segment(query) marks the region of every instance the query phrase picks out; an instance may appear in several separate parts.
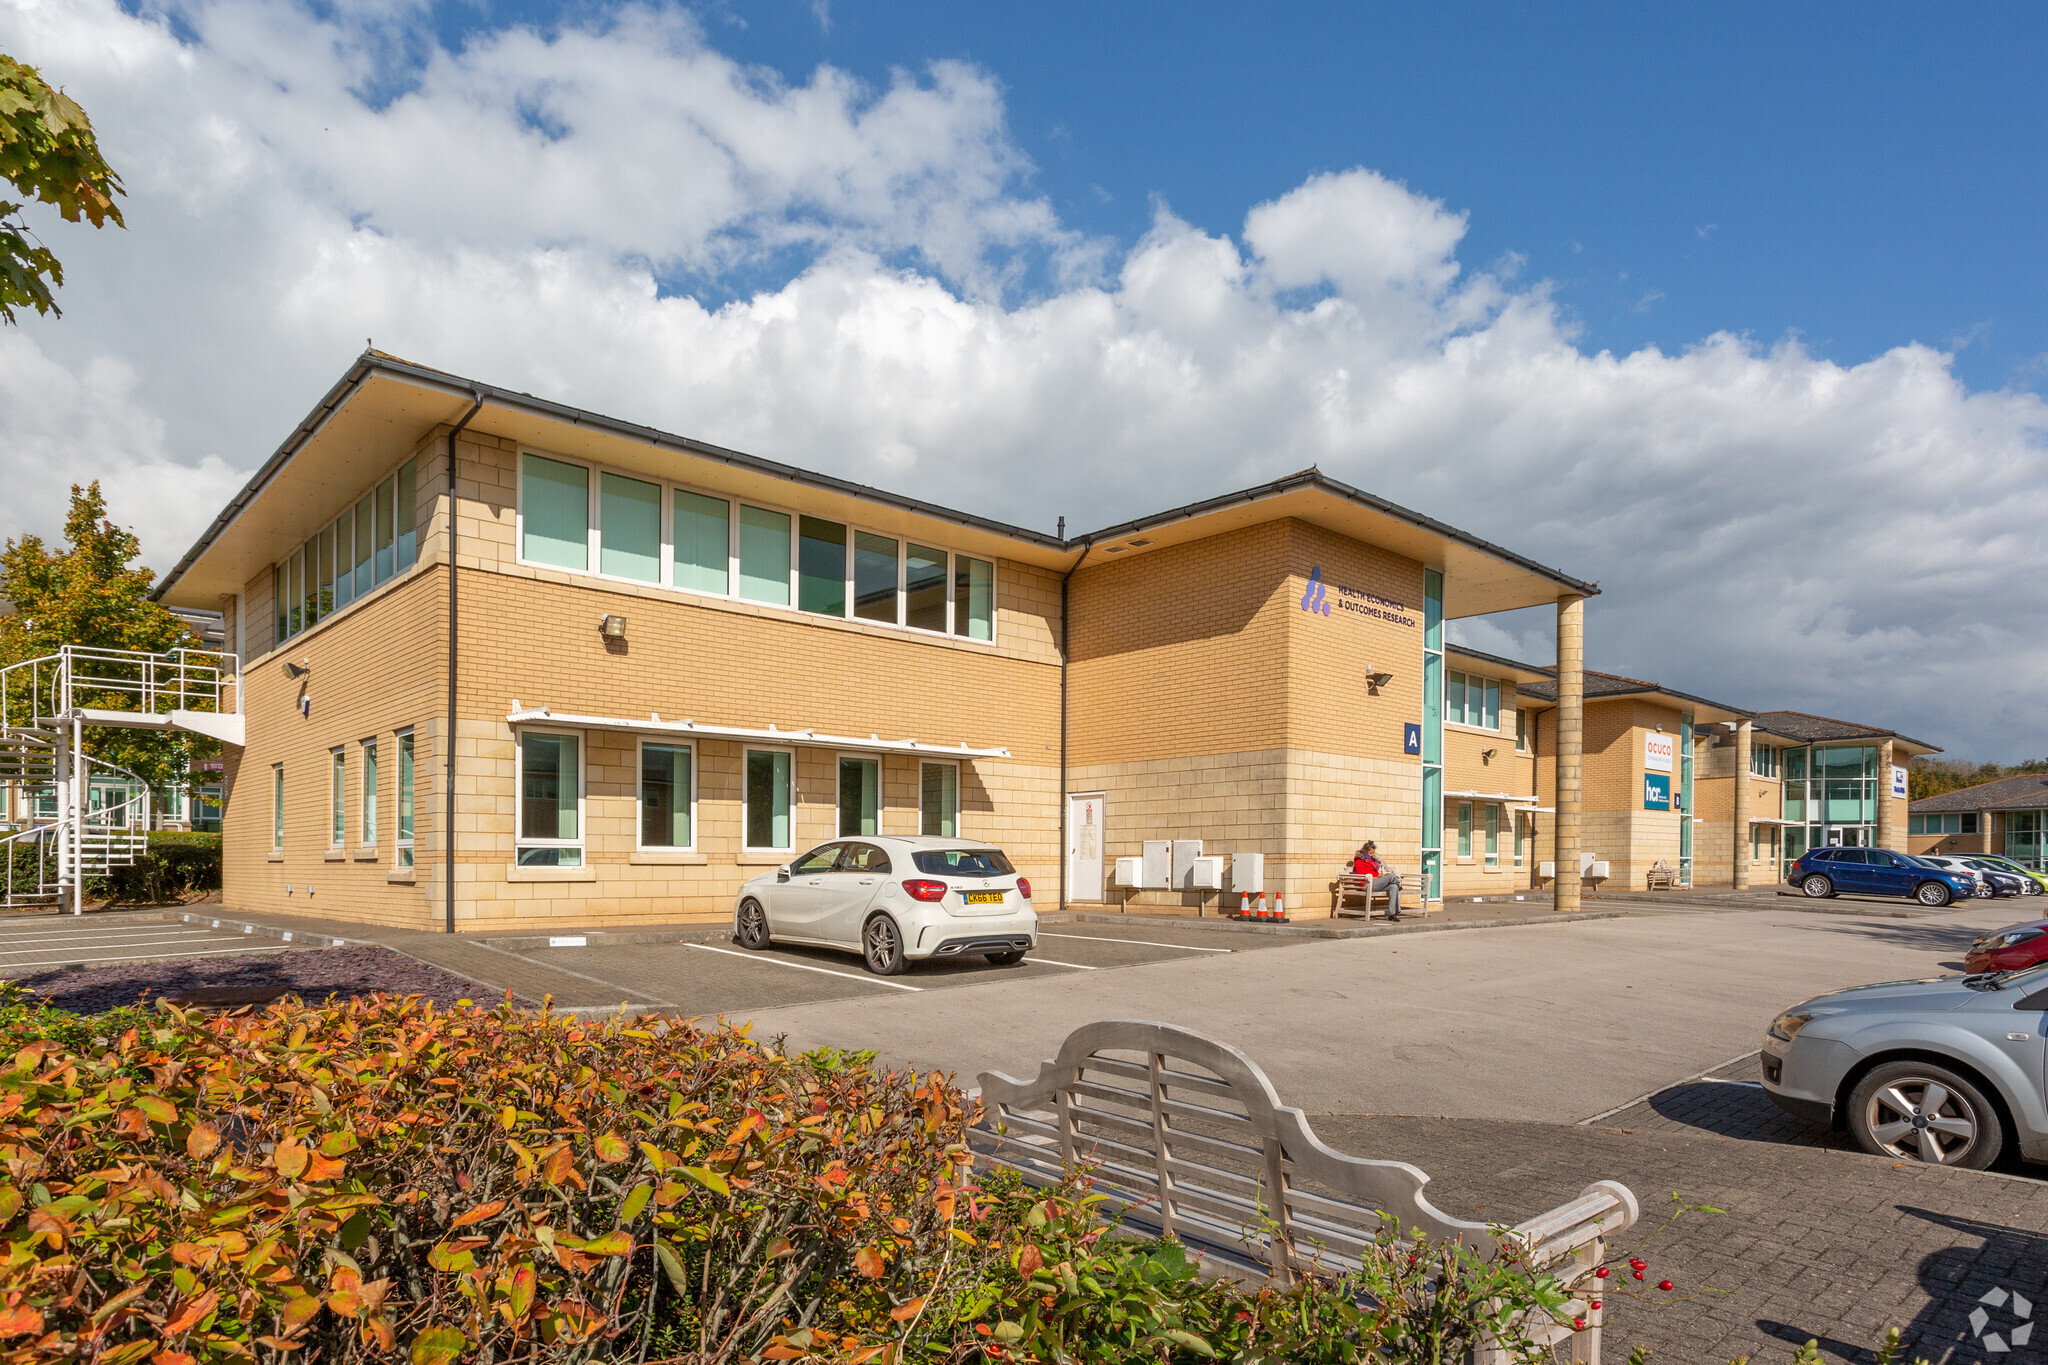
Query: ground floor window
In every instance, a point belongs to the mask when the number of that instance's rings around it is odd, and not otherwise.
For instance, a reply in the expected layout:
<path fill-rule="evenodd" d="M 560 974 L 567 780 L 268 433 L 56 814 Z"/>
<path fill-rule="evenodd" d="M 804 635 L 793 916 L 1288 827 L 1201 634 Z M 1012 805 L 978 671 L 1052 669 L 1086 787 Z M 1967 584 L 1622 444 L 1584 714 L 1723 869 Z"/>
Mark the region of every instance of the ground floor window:
<path fill-rule="evenodd" d="M 923 763 L 921 770 L 920 795 L 920 832 L 925 835 L 944 837 L 958 837 L 958 766 L 951 763 Z"/>
<path fill-rule="evenodd" d="M 1938 835 L 1975 834 L 1979 832 L 1979 814 L 1975 812 L 1962 813 L 1930 814 L 1909 814 L 1909 835 Z"/>
<path fill-rule="evenodd" d="M 273 850 L 281 850 L 284 845 L 284 770 L 282 764 L 273 766 Z"/>
<path fill-rule="evenodd" d="M 1462 861 L 1470 861 L 1473 851 L 1473 808 L 1470 802 L 1459 802 L 1457 809 L 1457 835 L 1456 856 Z"/>
<path fill-rule="evenodd" d="M 650 849 L 688 849 L 693 846 L 694 830 L 693 751 L 688 745 L 647 743 L 640 747 L 640 847 Z"/>
<path fill-rule="evenodd" d="M 582 775 L 580 739 L 577 735 L 528 732 L 520 735 L 518 795 L 518 865 L 534 867 L 582 867 L 581 822 Z"/>
<path fill-rule="evenodd" d="M 1484 809 L 1484 866 L 1489 869 L 1497 869 L 1499 865 L 1499 831 L 1500 809 L 1497 805 L 1488 804 Z"/>
<path fill-rule="evenodd" d="M 2004 855 L 2037 870 L 2048 870 L 2048 847 L 2044 847 L 2044 833 L 2048 833 L 2048 811 L 2007 811 L 2004 820 L 2005 830 Z"/>
<path fill-rule="evenodd" d="M 360 842 L 364 847 L 375 847 L 378 837 L 378 746 L 374 739 L 361 741 L 362 789 L 362 810 Z"/>
<path fill-rule="evenodd" d="M 330 753 L 331 780 L 330 785 L 330 845 L 335 848 L 341 848 L 345 842 L 345 810 L 346 770 L 345 749 L 337 748 Z"/>
<path fill-rule="evenodd" d="M 398 764 L 397 779 L 397 842 L 396 865 L 402 868 L 414 867 L 415 811 L 415 740 L 413 730 L 403 730 L 396 734 Z"/>
<path fill-rule="evenodd" d="M 1531 837 L 1531 828 L 1532 818 L 1527 812 L 1517 812 L 1515 816 L 1513 866 L 1518 870 L 1525 866 L 1527 847 Z"/>
<path fill-rule="evenodd" d="M 785 851 L 794 847 L 791 816 L 793 754 L 787 750 L 748 749 L 745 763 L 745 847 L 750 850 Z"/>
<path fill-rule="evenodd" d="M 1752 862 L 1775 863 L 1777 857 L 1778 831 L 1777 826 L 1759 825 L 1751 825 L 1752 847 Z"/>
<path fill-rule="evenodd" d="M 841 837 L 872 836 L 879 834 L 880 766 L 878 758 L 840 757 L 838 765 L 838 833 Z"/>

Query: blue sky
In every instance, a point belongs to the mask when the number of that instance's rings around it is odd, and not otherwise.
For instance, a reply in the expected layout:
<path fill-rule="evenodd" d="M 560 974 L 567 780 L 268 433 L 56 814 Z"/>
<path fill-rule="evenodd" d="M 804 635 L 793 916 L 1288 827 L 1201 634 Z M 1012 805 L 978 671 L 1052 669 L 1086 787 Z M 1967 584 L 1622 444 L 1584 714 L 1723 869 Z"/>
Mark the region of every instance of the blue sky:
<path fill-rule="evenodd" d="M 0 537 L 61 526 L 65 478 L 98 477 L 159 568 L 174 561 L 364 345 L 713 442 L 1042 529 L 1098 527 L 1317 465 L 1336 477 L 1604 586 L 1587 619 L 1590 663 L 1742 707 L 1804 709 L 1889 725 L 1971 757 L 2048 754 L 2048 619 L 2048 415 L 2048 291 L 2039 263 L 2048 10 L 1797 5 L 1043 6 L 776 0 L 709 8 L 590 2 L 559 11 L 432 0 L 0 0 L 0 49 L 39 65 L 85 104 L 129 190 L 126 233 L 38 221 L 67 265 L 63 315 L 0 332 Z M 1540 614 L 1456 623 L 1467 644 L 1522 658 L 1552 649 Z"/>
<path fill-rule="evenodd" d="M 697 10 L 713 43 L 797 81 L 827 62 L 883 85 L 892 69 L 957 57 L 988 67 L 1003 84 L 1013 137 L 1037 166 L 1036 182 L 1068 224 L 1127 243 L 1146 230 L 1156 195 L 1184 219 L 1213 232 L 1235 232 L 1247 205 L 1280 195 L 1311 173 L 1367 165 L 1470 216 L 1462 258 L 1483 265 L 1517 252 L 1525 275 L 1552 280 L 1591 349 L 1681 348 L 1723 328 L 1768 340 L 1793 332 L 1818 354 L 1853 364 L 1908 340 L 1957 351 L 1956 370 L 1975 388 L 2048 382 L 2048 272 L 2041 269 L 2048 173 L 2048 7 L 1775 4 L 1013 5 L 833 0 L 828 9 L 774 0 Z M 445 5 L 436 12 L 451 43 L 479 24 L 553 21 L 554 7 Z"/>

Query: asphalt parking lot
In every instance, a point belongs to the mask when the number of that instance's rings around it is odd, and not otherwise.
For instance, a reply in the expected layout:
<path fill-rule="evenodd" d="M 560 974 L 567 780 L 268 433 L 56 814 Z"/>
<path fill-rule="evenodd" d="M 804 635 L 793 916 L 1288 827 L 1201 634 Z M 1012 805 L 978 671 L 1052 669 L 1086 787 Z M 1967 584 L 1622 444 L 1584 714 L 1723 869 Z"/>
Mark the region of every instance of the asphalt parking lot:
<path fill-rule="evenodd" d="M 45 914 L 0 921 L 0 980 L 14 980 L 55 968 L 216 957 L 326 946 L 327 939 L 314 944 L 297 937 L 290 941 L 243 931 L 239 922 L 225 922 L 218 928 L 208 923 L 176 923 L 145 912 L 117 912 L 76 917 Z"/>

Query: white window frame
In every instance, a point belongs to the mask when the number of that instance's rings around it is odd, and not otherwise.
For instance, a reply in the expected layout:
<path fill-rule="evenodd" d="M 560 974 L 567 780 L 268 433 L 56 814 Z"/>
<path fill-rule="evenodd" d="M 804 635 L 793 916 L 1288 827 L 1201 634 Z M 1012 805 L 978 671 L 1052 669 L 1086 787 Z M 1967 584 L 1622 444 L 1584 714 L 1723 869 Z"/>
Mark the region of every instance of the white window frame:
<path fill-rule="evenodd" d="M 388 585 L 408 576 L 420 567 L 420 542 L 425 532 L 417 509 L 419 453 L 415 452 L 397 463 L 346 502 L 342 511 L 353 512 L 366 499 L 372 504 L 371 585 L 345 605 L 333 606 L 315 622 L 302 621 L 298 628 L 272 640 L 272 650 L 351 609 Z M 280 579 L 288 589 L 294 576 L 301 580 L 296 595 L 286 604 L 297 603 L 304 615 L 305 580 L 310 579 L 317 593 L 319 565 L 309 563 L 321 537 L 336 532 L 343 512 L 339 511 L 298 544 L 273 566 L 273 594 L 275 598 Z M 408 463 L 415 464 L 414 563 L 401 569 L 396 566 L 398 548 L 397 501 L 400 474 Z M 374 514 L 377 493 L 388 483 L 393 487 L 393 572 L 380 583 L 375 573 Z M 329 571 L 338 578 L 339 543 L 330 548 Z M 295 576 L 291 569 L 293 556 L 306 551 L 300 572 Z M 274 602 L 273 619 L 281 615 L 288 624 L 290 612 L 279 613 Z M 354 570 L 353 546 L 351 542 L 349 570 Z"/>
<path fill-rule="evenodd" d="M 329 793 L 330 799 L 329 848 L 337 850 L 345 847 L 347 831 L 347 780 L 346 745 L 330 749 L 330 770 Z"/>
<path fill-rule="evenodd" d="M 742 760 L 740 776 L 741 794 L 741 849 L 747 853 L 766 853 L 793 854 L 797 849 L 798 799 L 798 762 L 797 751 L 794 747 L 763 744 L 745 743 L 742 747 Z M 754 752 L 775 753 L 786 753 L 790 758 L 789 821 L 789 844 L 780 847 L 755 845 L 747 842 L 748 832 L 747 756 Z"/>
<path fill-rule="evenodd" d="M 272 765 L 273 776 L 272 791 L 273 795 L 272 852 L 281 852 L 285 845 L 285 776 L 283 763 L 276 763 Z"/>
<path fill-rule="evenodd" d="M 579 854 L 579 866 L 588 866 L 586 844 L 588 832 L 587 801 L 588 736 L 584 731 L 543 727 L 521 727 L 515 731 L 515 763 L 514 864 L 518 865 L 518 851 L 527 848 L 575 849 Z M 530 734 L 574 738 L 578 740 L 577 805 L 578 837 L 572 840 L 528 838 L 522 834 L 524 823 L 524 737 Z"/>
<path fill-rule="evenodd" d="M 698 803 L 699 771 L 698 753 L 694 741 L 676 741 L 665 738 L 641 737 L 635 746 L 635 767 L 634 848 L 643 852 L 695 852 L 698 846 L 699 828 Z M 689 754 L 689 791 L 688 796 L 690 839 L 687 845 L 647 845 L 643 842 L 644 824 L 644 750 L 650 744 L 671 749 L 681 749 Z M 794 760 L 792 760 L 792 832 L 794 828 Z M 742 770 L 742 803 L 744 807 L 744 760 Z"/>
<path fill-rule="evenodd" d="M 401 868 L 412 868 L 415 864 L 415 852 L 419 806 L 417 786 L 418 760 L 416 733 L 411 726 L 394 731 L 393 759 L 394 795 L 393 823 L 394 831 L 394 864 Z M 406 835 L 403 820 L 403 808 L 405 755 L 409 750 L 412 758 L 413 781 L 411 794 L 413 810 L 414 834 Z"/>
<path fill-rule="evenodd" d="M 950 836 L 930 836 L 963 839 L 967 837 L 965 828 L 964 807 L 960 778 L 960 765 L 957 761 L 937 759 L 927 759 L 920 756 L 918 775 L 918 834 L 923 838 L 923 772 L 925 767 L 945 767 L 953 769 L 954 818 L 955 832 Z"/>
<path fill-rule="evenodd" d="M 1533 826 L 1533 817 L 1531 813 L 1518 809 L 1512 812 L 1514 821 L 1514 832 L 1513 869 L 1520 870 L 1525 867 L 1527 845 L 1532 842 Z"/>
<path fill-rule="evenodd" d="M 1448 704 L 1450 675 L 1456 671 L 1464 680 L 1465 708 L 1454 721 L 1447 709 L 1444 714 L 1444 725 L 1475 733 L 1497 735 L 1502 733 L 1500 719 L 1504 711 L 1506 685 L 1504 680 L 1453 669 L 1445 668 L 1445 684 L 1446 708 Z M 1483 724 L 1485 711 L 1484 700 L 1486 690 L 1490 685 L 1502 699 L 1496 706 L 1495 726 L 1490 728 Z M 1476 682 L 1480 693 L 1479 722 L 1468 721 L 1463 717 L 1470 712 L 1470 698 Z M 1526 752 L 1518 747 L 1517 752 Z"/>
<path fill-rule="evenodd" d="M 373 735 L 358 741 L 359 765 L 361 769 L 361 809 L 359 814 L 358 847 L 365 851 L 373 851 L 377 846 L 380 833 L 378 808 L 381 783 L 381 774 L 378 763 L 378 737 Z"/>
<path fill-rule="evenodd" d="M 1454 826 L 1456 834 L 1455 855 L 1457 863 L 1466 864 L 1473 862 L 1473 803 L 1468 800 L 1462 800 L 1455 803 L 1456 807 Z"/>
<path fill-rule="evenodd" d="M 1483 864 L 1486 871 L 1498 871 L 1500 867 L 1500 839 L 1501 807 L 1496 803 L 1486 803 L 1482 841 Z"/>
<path fill-rule="evenodd" d="M 918 539 L 914 533 L 891 529 L 708 486 L 670 481 L 639 471 L 586 460 L 539 447 L 521 445 L 514 452 L 515 508 L 514 539 L 515 563 L 524 567 L 759 607 L 817 620 L 835 620 L 907 632 L 927 638 L 953 640 L 976 647 L 992 647 L 1001 643 L 1002 558 L 991 554 L 971 554 Z M 578 467 L 587 471 L 586 568 L 578 570 L 524 558 L 523 460 L 528 454 Z M 606 473 L 657 486 L 660 491 L 659 574 L 657 582 L 602 573 L 602 482 Z M 674 494 L 680 491 L 720 500 L 727 504 L 727 591 L 721 594 L 675 584 L 674 578 Z M 760 602 L 740 592 L 740 507 L 747 506 L 789 517 L 788 604 Z M 848 530 L 841 576 L 846 610 L 838 619 L 800 608 L 801 521 L 805 515 L 842 525 Z M 854 614 L 854 536 L 862 531 L 897 543 L 896 619 L 887 625 Z M 939 631 L 909 625 L 907 621 L 907 546 L 913 541 L 944 552 L 945 560 L 945 627 Z M 957 633 L 955 579 L 961 557 L 979 560 L 991 566 L 991 637 L 984 642 Z"/>
<path fill-rule="evenodd" d="M 837 831 L 843 793 L 843 761 L 850 760 L 875 763 L 876 767 L 877 789 L 876 832 L 872 834 L 835 834 L 834 838 L 871 840 L 886 837 L 882 828 L 886 806 L 885 793 L 886 770 L 882 755 L 870 752 L 842 751 L 834 754 L 834 829 Z M 901 576 L 899 555 L 899 581 Z"/>

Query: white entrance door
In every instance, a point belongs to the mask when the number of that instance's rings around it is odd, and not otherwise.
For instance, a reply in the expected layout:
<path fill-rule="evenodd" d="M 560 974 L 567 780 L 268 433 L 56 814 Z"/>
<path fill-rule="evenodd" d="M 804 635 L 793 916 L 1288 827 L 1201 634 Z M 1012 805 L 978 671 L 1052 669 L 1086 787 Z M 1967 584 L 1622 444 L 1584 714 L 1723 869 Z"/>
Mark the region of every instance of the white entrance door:
<path fill-rule="evenodd" d="M 1104 882 L 1103 852 L 1104 796 L 1101 792 L 1068 795 L 1067 842 L 1067 899 L 1074 902 L 1095 903 L 1103 900 Z"/>

